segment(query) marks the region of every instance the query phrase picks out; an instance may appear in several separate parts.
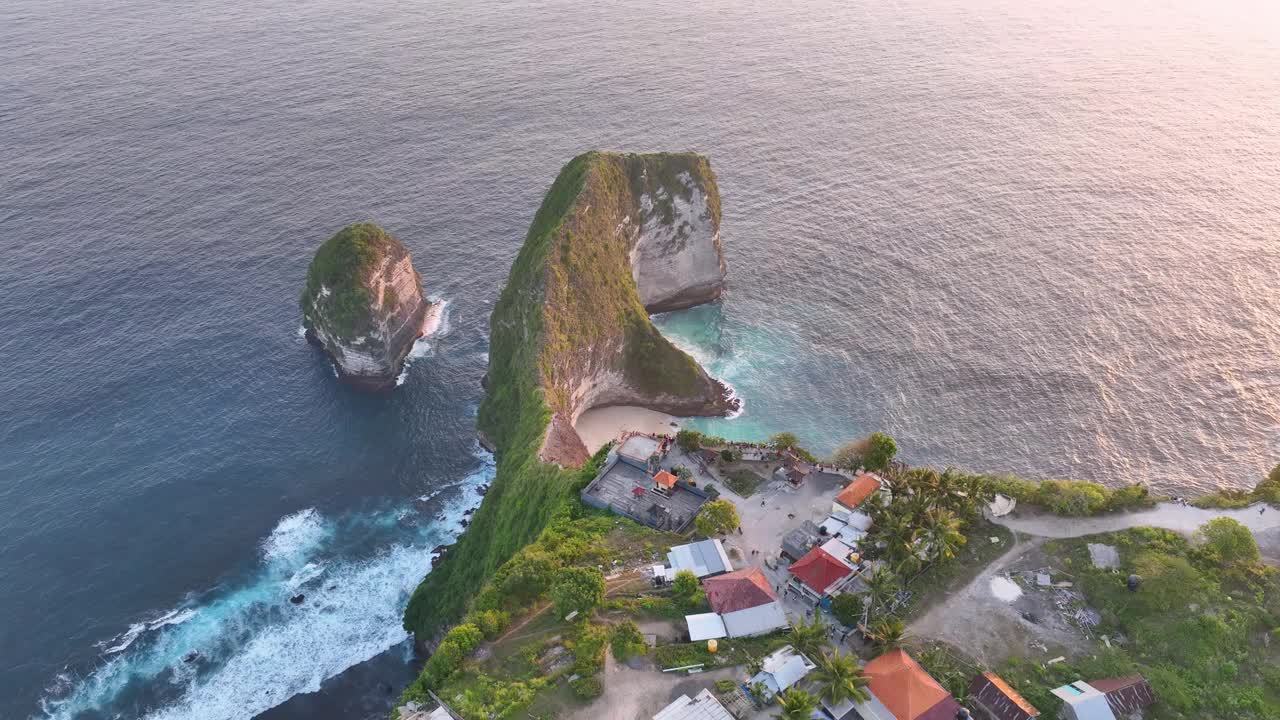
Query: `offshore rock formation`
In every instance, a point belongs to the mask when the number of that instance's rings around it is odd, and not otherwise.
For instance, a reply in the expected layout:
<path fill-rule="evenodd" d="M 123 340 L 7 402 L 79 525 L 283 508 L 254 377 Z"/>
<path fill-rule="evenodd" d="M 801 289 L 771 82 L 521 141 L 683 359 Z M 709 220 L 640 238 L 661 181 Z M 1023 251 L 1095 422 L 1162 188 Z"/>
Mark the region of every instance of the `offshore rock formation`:
<path fill-rule="evenodd" d="M 541 460 L 572 468 L 585 462 L 589 455 L 572 425 L 580 413 L 595 406 L 637 405 L 681 416 L 728 415 L 738 404 L 725 385 L 710 377 L 698 364 L 664 338 L 651 323 L 647 313 L 690 307 L 719 297 L 724 288 L 725 268 L 719 235 L 720 197 L 708 159 L 694 154 L 629 155 L 593 152 L 574 158 L 560 173 L 536 218 L 492 317 L 491 378 L 531 372 L 551 415 L 538 455 Z M 491 392 L 480 418 L 482 431 L 502 446 L 494 396 Z"/>
<path fill-rule="evenodd" d="M 346 227 L 322 245 L 308 268 L 306 286 L 300 298 L 307 340 L 320 347 L 333 358 L 342 380 L 363 389 L 380 390 L 392 388 L 413 343 L 424 334 L 434 306 L 424 298 L 421 279 L 405 246 L 377 225 L 365 223 Z"/>

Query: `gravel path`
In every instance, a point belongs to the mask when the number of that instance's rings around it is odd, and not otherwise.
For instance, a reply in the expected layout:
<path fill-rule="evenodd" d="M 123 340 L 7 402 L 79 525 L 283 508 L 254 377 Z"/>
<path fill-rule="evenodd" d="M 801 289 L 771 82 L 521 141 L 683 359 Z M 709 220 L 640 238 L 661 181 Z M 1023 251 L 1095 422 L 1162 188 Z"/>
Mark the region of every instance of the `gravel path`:
<path fill-rule="evenodd" d="M 1019 532 L 1050 538 L 1071 538 L 1144 526 L 1166 528 L 1189 536 L 1209 520 L 1219 517 L 1231 517 L 1253 531 L 1263 555 L 1271 559 L 1280 558 L 1280 511 L 1260 504 L 1237 510 L 1203 509 L 1172 503 L 1161 503 L 1154 508 L 1138 512 L 1083 518 L 1074 518 L 1036 513 L 1019 513 L 1015 516 L 992 518 L 994 522 Z"/>

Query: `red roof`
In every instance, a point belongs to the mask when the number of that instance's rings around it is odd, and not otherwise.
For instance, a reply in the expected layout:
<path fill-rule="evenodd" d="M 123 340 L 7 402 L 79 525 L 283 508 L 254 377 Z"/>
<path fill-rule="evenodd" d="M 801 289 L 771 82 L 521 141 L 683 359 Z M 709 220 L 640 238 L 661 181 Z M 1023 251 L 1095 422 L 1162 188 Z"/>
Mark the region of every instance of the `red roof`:
<path fill-rule="evenodd" d="M 820 547 L 815 547 L 804 556 L 791 565 L 790 572 L 815 591 L 822 594 L 835 583 L 851 574 L 853 570 L 846 564 Z"/>
<path fill-rule="evenodd" d="M 674 487 L 677 481 L 677 477 L 666 470 L 662 470 L 655 475 L 654 478 L 655 483 L 661 486 L 668 488 Z"/>
<path fill-rule="evenodd" d="M 953 720 L 960 706 L 950 694 L 937 683 L 911 656 L 901 649 L 894 649 L 866 664 L 864 671 L 869 679 L 868 689 L 893 715 L 897 720 Z"/>
<path fill-rule="evenodd" d="M 1156 699 L 1152 689 L 1143 676 L 1139 675 L 1133 675 L 1124 677 L 1108 678 L 1089 681 L 1089 685 L 1104 693 L 1112 711 L 1118 715 L 1127 715 L 1153 704 Z"/>
<path fill-rule="evenodd" d="M 981 704 L 997 720 L 1031 720 L 1039 716 L 1040 712 L 1000 677 L 990 672 L 985 672 L 974 677 L 969 688 L 969 698 Z"/>
<path fill-rule="evenodd" d="M 835 498 L 836 502 L 850 509 L 855 509 L 880 488 L 878 480 L 872 474 L 864 473 L 857 476 L 852 483 L 843 489 Z"/>
<path fill-rule="evenodd" d="M 703 586 L 708 601 L 715 613 L 726 614 L 771 603 L 778 599 L 763 572 L 757 566 L 704 579 Z"/>

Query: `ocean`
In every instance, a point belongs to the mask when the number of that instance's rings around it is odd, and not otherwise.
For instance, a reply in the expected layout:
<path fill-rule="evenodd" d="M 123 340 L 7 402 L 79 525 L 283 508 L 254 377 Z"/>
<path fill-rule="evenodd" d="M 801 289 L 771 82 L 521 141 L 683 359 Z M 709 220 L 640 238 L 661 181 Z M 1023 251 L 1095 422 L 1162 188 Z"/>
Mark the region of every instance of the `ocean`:
<path fill-rule="evenodd" d="M 1116 483 L 1141 481 L 1170 494 L 1252 486 L 1280 456 L 1280 6 L 1260 0 L 1046 0 L 730 1 L 298 1 L 8 0 L 0 11 L 0 559 L 0 717 L 54 719 L 381 718 L 415 667 L 399 615 L 436 545 L 452 539 L 494 467 L 473 440 L 489 314 L 533 213 L 562 163 L 585 149 L 693 150 L 710 155 L 721 185 L 730 287 L 721 303 L 657 318 L 664 331 L 734 386 L 746 404 L 740 417 L 694 424 L 739 439 L 791 429 L 819 453 L 876 429 L 894 434 L 908 462 Z M 331 365 L 300 338 L 298 296 L 314 248 L 345 223 L 378 221 L 410 246 L 429 295 L 448 302 L 446 330 L 418 346 L 402 385 L 389 395 L 363 396 L 335 383 Z"/>

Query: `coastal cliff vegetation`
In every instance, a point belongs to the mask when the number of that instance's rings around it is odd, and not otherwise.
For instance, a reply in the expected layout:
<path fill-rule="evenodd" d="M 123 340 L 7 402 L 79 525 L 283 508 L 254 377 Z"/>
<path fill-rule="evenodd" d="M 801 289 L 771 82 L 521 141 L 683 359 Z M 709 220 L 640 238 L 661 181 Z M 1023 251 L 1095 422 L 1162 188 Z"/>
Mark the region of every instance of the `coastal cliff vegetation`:
<path fill-rule="evenodd" d="M 367 314 L 370 298 L 363 279 L 372 269 L 380 253 L 394 240 L 380 227 L 371 223 L 358 223 L 344 228 L 322 244 L 308 268 L 305 286 L 300 299 L 305 323 L 310 323 L 317 314 L 325 316 L 336 335 L 345 339 L 356 337 L 361 319 Z"/>
<path fill-rule="evenodd" d="M 546 526 L 590 475 L 545 461 L 539 456 L 553 418 L 565 428 L 582 408 L 572 395 L 591 372 L 606 371 L 621 375 L 632 389 L 647 397 L 690 401 L 686 409 L 701 405 L 720 412 L 719 398 L 705 398 L 721 390 L 694 361 L 664 338 L 649 319 L 633 280 L 626 234 L 619 227 L 636 214 L 636 190 L 647 183 L 669 184 L 670 190 L 656 195 L 669 197 L 686 190 L 676 180 L 684 173 L 714 190 L 714 178 L 705 158 L 690 154 L 627 155 L 593 152 L 576 157 L 564 166 L 538 209 L 492 315 L 487 395 L 479 411 L 478 429 L 496 451 L 497 471 L 494 483 L 463 537 L 416 590 L 406 610 L 404 627 L 425 642 L 443 625 L 460 617 L 483 581 Z M 718 192 L 709 192 L 717 222 L 719 213 Z"/>

